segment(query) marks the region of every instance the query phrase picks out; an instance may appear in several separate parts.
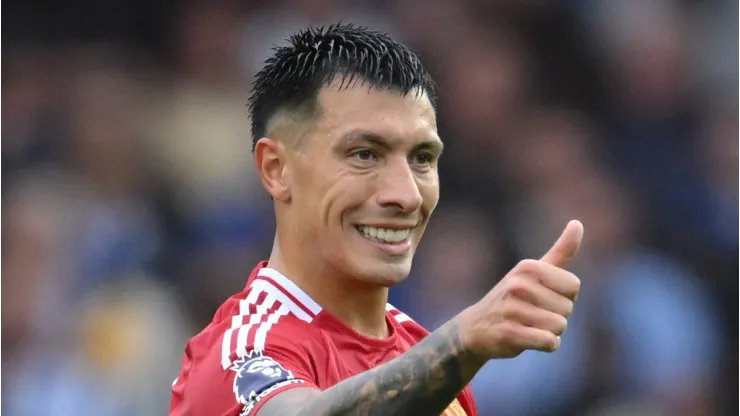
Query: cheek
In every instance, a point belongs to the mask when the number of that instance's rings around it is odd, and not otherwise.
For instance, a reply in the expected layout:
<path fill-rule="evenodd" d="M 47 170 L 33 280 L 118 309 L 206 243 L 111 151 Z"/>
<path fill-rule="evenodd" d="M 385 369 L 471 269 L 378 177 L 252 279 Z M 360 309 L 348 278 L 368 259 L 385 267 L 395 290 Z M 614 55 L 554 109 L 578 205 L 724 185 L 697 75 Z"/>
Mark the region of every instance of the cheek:
<path fill-rule="evenodd" d="M 324 214 L 325 223 L 342 223 L 347 219 L 351 221 L 357 219 L 354 213 L 362 209 L 365 204 L 372 199 L 374 193 L 373 178 L 353 175 L 346 175 L 336 179 L 324 193 L 322 197 L 321 209 Z"/>
<path fill-rule="evenodd" d="M 423 203 L 422 208 L 427 215 L 430 215 L 437 205 L 440 197 L 440 190 L 438 176 L 436 173 L 425 178 L 420 179 L 418 182 L 419 191 L 422 197 Z"/>
<path fill-rule="evenodd" d="M 291 180 L 293 188 L 292 193 L 301 209 L 313 212 L 321 206 L 323 200 L 330 191 L 332 186 L 336 182 L 335 173 L 330 169 L 326 169 L 327 162 L 323 160 L 309 157 L 304 155 L 295 165 L 291 174 Z"/>

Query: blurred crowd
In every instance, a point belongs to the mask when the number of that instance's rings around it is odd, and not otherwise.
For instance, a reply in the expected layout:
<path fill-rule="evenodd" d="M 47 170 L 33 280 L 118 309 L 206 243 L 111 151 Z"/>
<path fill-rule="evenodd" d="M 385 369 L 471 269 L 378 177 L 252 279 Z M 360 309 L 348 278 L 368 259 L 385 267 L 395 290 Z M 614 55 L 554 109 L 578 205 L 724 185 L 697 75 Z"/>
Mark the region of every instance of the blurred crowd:
<path fill-rule="evenodd" d="M 482 416 L 584 415 L 689 416 L 732 414 L 737 401 L 738 163 L 738 89 L 737 0 L 444 0 L 108 1 L 76 0 L 61 2 L 16 0 L 4 3 L 2 100 L 2 409 L 9 415 L 158 415 L 166 412 L 185 341 L 209 321 L 221 301 L 241 289 L 252 266 L 269 254 L 274 226 L 271 203 L 254 174 L 246 103 L 251 77 L 271 51 L 292 32 L 307 25 L 341 21 L 365 24 L 395 36 L 419 53 L 440 87 L 439 128 L 447 149 L 441 163 L 442 197 L 408 280 L 391 292 L 391 302 L 431 330 L 483 295 L 521 258 L 541 255 L 571 217 L 581 219 L 587 231 L 583 249 L 572 268 L 583 280 L 583 290 L 560 351 L 552 354 L 528 352 L 513 360 L 490 362 L 472 382 Z"/>

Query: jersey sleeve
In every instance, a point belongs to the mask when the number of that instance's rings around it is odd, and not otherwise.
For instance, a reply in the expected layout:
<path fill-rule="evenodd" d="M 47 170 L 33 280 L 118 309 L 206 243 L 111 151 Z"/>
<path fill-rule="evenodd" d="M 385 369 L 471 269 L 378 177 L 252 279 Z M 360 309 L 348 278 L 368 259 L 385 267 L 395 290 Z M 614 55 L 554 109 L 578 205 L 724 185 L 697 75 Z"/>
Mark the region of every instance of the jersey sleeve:
<path fill-rule="evenodd" d="M 284 317 L 280 322 L 272 326 L 268 332 L 263 334 L 263 340 L 255 345 L 253 333 L 240 335 L 240 329 L 245 328 L 227 329 L 200 361 L 195 356 L 190 365 L 183 364 L 183 372 L 189 367 L 189 374 L 181 373 L 173 389 L 173 399 L 180 389 L 180 411 L 171 410 L 170 416 L 194 415 L 249 416 L 255 415 L 261 406 L 278 393 L 293 388 L 302 387 L 317 388 L 317 376 L 311 361 L 312 338 L 298 325 L 293 325 Z"/>

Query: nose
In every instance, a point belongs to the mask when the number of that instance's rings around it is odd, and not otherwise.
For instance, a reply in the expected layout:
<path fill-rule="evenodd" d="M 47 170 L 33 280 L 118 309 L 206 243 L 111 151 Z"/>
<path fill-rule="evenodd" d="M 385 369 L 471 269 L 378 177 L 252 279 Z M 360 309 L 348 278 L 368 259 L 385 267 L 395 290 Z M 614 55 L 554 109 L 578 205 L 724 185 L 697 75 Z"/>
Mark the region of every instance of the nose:
<path fill-rule="evenodd" d="M 385 167 L 377 196 L 377 201 L 380 206 L 386 208 L 392 208 L 403 213 L 412 213 L 419 209 L 423 200 L 417 179 L 409 163 L 403 157 L 396 160 L 389 160 Z"/>

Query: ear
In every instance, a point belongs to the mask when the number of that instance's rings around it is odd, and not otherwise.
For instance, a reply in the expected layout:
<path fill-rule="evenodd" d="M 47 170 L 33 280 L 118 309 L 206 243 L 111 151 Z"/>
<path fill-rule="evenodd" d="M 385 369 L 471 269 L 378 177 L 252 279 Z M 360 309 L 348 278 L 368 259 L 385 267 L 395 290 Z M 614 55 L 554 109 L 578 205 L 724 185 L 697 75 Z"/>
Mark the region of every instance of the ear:
<path fill-rule="evenodd" d="M 262 138 L 256 143 L 254 153 L 255 161 L 260 177 L 265 188 L 274 200 L 281 201 L 288 201 L 290 198 L 290 188 L 286 177 L 287 173 L 285 150 L 280 142 L 269 138 Z"/>

